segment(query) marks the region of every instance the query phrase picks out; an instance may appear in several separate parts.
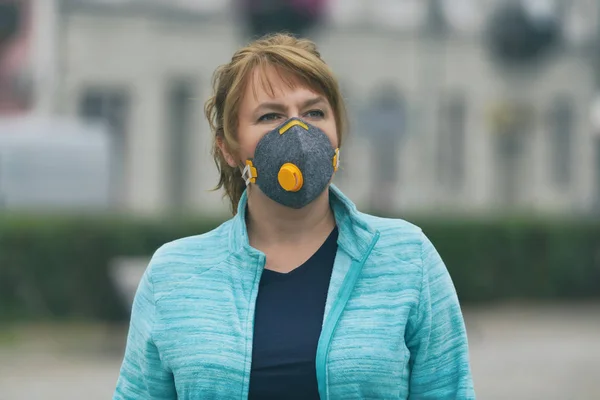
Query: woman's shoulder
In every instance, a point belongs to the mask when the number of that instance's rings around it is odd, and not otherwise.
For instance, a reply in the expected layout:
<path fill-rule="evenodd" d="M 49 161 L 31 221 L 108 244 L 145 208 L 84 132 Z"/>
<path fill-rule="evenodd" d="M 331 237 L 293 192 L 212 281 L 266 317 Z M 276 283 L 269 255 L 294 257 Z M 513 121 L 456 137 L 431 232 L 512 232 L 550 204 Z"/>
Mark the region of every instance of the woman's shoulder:
<path fill-rule="evenodd" d="M 372 214 L 360 213 L 361 218 L 371 227 L 379 232 L 380 236 L 394 236 L 399 239 L 420 240 L 423 233 L 420 227 L 406 220 L 399 218 L 380 217 Z"/>
<path fill-rule="evenodd" d="M 218 227 L 206 233 L 181 238 L 165 243 L 156 250 L 152 256 L 148 268 L 155 281 L 163 279 L 171 281 L 178 277 L 185 280 L 188 277 L 202 272 L 221 262 L 230 254 L 229 244 L 230 222 L 229 220 Z"/>
<path fill-rule="evenodd" d="M 361 218 L 374 230 L 378 232 L 379 238 L 375 248 L 378 253 L 383 254 L 396 258 L 400 258 L 404 261 L 412 264 L 416 263 L 421 264 L 421 259 L 423 248 L 428 240 L 420 227 L 406 220 L 399 218 L 391 218 L 381 217 L 369 214 L 361 213 Z"/>

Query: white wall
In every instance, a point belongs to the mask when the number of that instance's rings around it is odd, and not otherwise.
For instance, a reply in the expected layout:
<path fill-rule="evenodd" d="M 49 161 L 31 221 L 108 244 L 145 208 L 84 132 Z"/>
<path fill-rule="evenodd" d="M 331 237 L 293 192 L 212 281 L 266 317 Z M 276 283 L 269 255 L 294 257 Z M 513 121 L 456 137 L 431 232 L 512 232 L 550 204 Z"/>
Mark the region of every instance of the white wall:
<path fill-rule="evenodd" d="M 189 149 L 193 163 L 190 167 L 192 172 L 189 184 L 192 190 L 190 201 L 193 207 L 202 211 L 225 210 L 219 194 L 207 192 L 216 182 L 216 172 L 209 155 L 210 138 L 208 126 L 203 117 L 203 104 L 210 92 L 210 77 L 216 66 L 227 61 L 236 47 L 236 37 L 232 24 L 208 23 L 177 27 L 146 19 L 136 18 L 77 16 L 70 19 L 68 42 L 69 49 L 66 82 L 67 101 L 70 112 L 75 113 L 79 92 L 88 84 L 124 85 L 130 88 L 134 98 L 129 129 L 129 146 L 130 150 L 127 177 L 129 185 L 126 204 L 132 209 L 150 213 L 161 211 L 168 199 L 165 192 L 166 172 L 165 148 L 167 143 L 165 100 L 166 84 L 170 76 L 187 75 L 197 78 L 198 83 L 197 116 L 192 145 Z"/>
<path fill-rule="evenodd" d="M 559 210 L 574 205 L 581 207 L 590 197 L 593 176 L 587 107 L 593 95 L 592 74 L 584 60 L 575 54 L 564 54 L 545 69 L 524 80 L 506 81 L 490 63 L 481 44 L 472 38 L 447 41 L 443 49 L 435 48 L 430 53 L 410 34 L 339 27 L 319 34 L 317 38 L 323 56 L 343 82 L 347 82 L 354 101 L 365 101 L 371 90 L 383 81 L 393 81 L 404 91 L 418 120 L 412 120 L 410 139 L 401 156 L 402 183 L 395 188 L 399 195 L 398 210 L 438 208 L 445 205 L 464 210 L 485 210 L 494 202 L 491 128 L 486 116 L 492 104 L 508 95 L 545 107 L 554 95 L 563 91 L 572 94 L 577 103 L 576 156 L 573 191 L 557 191 L 548 184 L 546 146 L 547 138 L 538 120 L 534 135 L 535 149 L 530 155 L 529 166 L 523 173 L 526 200 L 538 209 Z M 181 74 L 196 77 L 198 84 L 198 115 L 191 148 L 190 206 L 202 212 L 226 212 L 227 205 L 221 201 L 220 194 L 207 191 L 216 183 L 216 172 L 209 153 L 211 140 L 203 114 L 203 103 L 209 95 L 211 75 L 216 66 L 227 61 L 240 43 L 235 21 L 222 18 L 178 25 L 147 18 L 117 15 L 97 17 L 79 13 L 69 18 L 66 40 L 66 66 L 64 77 L 65 106 L 69 113 L 75 113 L 79 92 L 88 84 L 124 85 L 130 88 L 135 98 L 130 121 L 126 204 L 130 209 L 147 213 L 161 212 L 167 204 L 165 147 L 167 138 L 164 103 L 165 82 L 170 76 Z M 452 197 L 437 187 L 434 180 L 435 162 L 437 104 L 438 94 L 447 89 L 458 89 L 465 92 L 468 100 L 466 182 L 464 192 Z M 358 206 L 365 204 L 369 190 L 370 164 L 363 147 L 365 142 L 360 132 L 355 132 L 342 154 L 343 167 L 351 178 L 341 184 Z"/>

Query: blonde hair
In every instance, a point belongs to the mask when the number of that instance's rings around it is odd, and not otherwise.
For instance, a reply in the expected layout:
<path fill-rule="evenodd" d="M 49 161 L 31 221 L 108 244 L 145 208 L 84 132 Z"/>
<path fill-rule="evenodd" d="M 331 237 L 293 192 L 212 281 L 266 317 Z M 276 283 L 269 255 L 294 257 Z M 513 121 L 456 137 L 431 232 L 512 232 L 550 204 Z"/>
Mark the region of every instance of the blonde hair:
<path fill-rule="evenodd" d="M 279 74 L 290 86 L 297 82 L 324 96 L 328 100 L 333 111 L 337 127 L 337 134 L 340 147 L 347 128 L 347 117 L 344 103 L 338 83 L 332 72 L 322 59 L 314 43 L 306 39 L 299 39 L 287 34 L 272 34 L 257 40 L 236 52 L 229 63 L 219 66 L 213 74 L 213 95 L 206 101 L 204 110 L 213 135 L 212 154 L 220 175 L 215 191 L 224 187 L 225 195 L 230 200 L 232 213 L 236 213 L 239 201 L 246 186 L 238 167 L 231 167 L 227 162 L 219 147 L 218 143 L 221 139 L 228 150 L 234 152 L 238 151 L 237 137 L 238 111 L 249 80 L 256 68 L 260 68 L 264 88 L 273 94 L 273 87 L 266 77 L 266 67 L 275 67 Z"/>

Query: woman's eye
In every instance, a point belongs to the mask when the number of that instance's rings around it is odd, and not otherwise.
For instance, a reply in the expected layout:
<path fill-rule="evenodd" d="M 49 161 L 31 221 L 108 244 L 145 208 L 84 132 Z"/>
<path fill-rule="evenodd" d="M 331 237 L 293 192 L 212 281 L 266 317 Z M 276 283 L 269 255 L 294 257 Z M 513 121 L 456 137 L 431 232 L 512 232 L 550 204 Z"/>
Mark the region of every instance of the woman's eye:
<path fill-rule="evenodd" d="M 305 115 L 311 118 L 323 118 L 324 116 L 324 112 L 321 110 L 312 110 L 308 112 Z"/>
<path fill-rule="evenodd" d="M 259 122 L 268 121 L 274 121 L 279 118 L 279 115 L 274 113 L 269 113 L 262 116 L 258 119 Z"/>

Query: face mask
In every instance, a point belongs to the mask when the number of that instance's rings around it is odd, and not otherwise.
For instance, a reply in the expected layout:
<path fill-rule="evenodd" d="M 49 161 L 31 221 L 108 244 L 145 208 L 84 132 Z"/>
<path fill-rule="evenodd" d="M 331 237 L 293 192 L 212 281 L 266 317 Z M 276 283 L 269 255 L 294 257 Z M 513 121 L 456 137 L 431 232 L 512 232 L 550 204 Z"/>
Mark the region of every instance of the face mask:
<path fill-rule="evenodd" d="M 303 208 L 317 198 L 327 187 L 334 173 L 339 168 L 339 149 L 334 149 L 329 139 L 323 131 L 297 118 L 292 118 L 268 133 L 259 142 L 256 148 L 254 158 L 247 160 L 242 175 L 247 185 L 254 182 L 266 196 L 285 206 L 297 209 Z"/>

